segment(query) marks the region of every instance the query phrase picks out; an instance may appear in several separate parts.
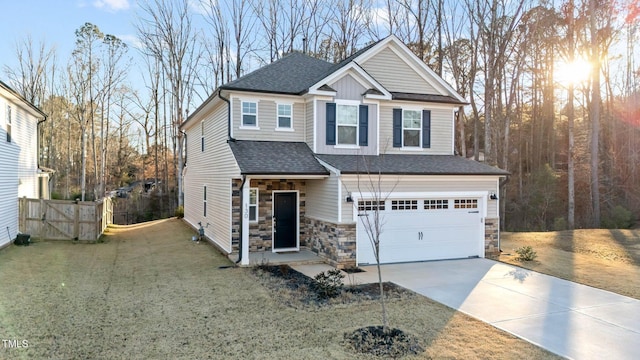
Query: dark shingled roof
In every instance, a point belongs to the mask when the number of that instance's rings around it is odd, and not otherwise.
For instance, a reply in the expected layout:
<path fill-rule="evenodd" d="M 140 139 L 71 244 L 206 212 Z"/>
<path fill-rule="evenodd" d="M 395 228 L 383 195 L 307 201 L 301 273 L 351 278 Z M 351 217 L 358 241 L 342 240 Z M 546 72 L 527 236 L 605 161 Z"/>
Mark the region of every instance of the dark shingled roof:
<path fill-rule="evenodd" d="M 425 175 L 497 175 L 502 176 L 509 175 L 509 172 L 472 160 L 453 155 L 386 154 L 382 156 L 336 155 L 316 154 L 317 158 L 338 169 L 344 174 L 364 173 L 369 172 L 375 174 L 379 173 L 384 174 Z"/>
<path fill-rule="evenodd" d="M 328 171 L 316 160 L 311 150 L 306 143 L 296 142 L 250 141 L 239 140 L 234 141 L 230 141 L 229 145 L 240 168 L 242 174 L 249 175 L 329 175 Z"/>
<path fill-rule="evenodd" d="M 406 93 L 392 92 L 392 98 L 395 100 L 423 101 L 429 102 L 446 103 L 454 104 L 467 105 L 467 102 L 463 102 L 451 96 L 447 96 L 431 94 L 420 94 Z"/>
<path fill-rule="evenodd" d="M 301 94 L 307 91 L 309 87 L 327 75 L 334 64 L 297 52 L 293 52 L 270 64 L 260 68 L 236 80 L 221 86 L 222 89 L 239 90 L 287 94 Z"/>

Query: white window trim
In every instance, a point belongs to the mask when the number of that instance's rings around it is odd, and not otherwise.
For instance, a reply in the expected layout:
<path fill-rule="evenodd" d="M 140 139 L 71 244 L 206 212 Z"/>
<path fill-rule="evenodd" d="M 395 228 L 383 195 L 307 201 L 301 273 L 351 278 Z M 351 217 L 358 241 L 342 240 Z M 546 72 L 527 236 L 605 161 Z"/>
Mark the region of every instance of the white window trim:
<path fill-rule="evenodd" d="M 205 151 L 205 123 L 203 119 L 201 122 L 201 141 L 200 145 L 201 149 L 201 153 Z"/>
<path fill-rule="evenodd" d="M 5 129 L 7 134 L 5 140 L 5 141 L 9 143 L 13 142 L 13 118 L 13 110 L 11 105 L 7 103 L 6 110 L 6 118 L 5 123 L 6 121 L 6 129 Z"/>
<path fill-rule="evenodd" d="M 412 108 L 406 107 L 408 108 L 402 108 L 402 149 L 410 151 L 422 151 L 423 123 L 424 119 L 422 113 L 423 109 L 419 108 Z M 420 125 L 418 129 L 419 133 L 419 146 L 405 146 L 405 141 L 404 135 L 405 129 L 410 130 L 417 130 L 413 128 L 405 128 L 404 122 L 405 116 L 405 111 L 418 111 L 420 118 Z"/>
<path fill-rule="evenodd" d="M 339 148 L 358 149 L 360 148 L 359 143 L 359 105 L 361 105 L 361 101 L 347 100 L 335 100 L 336 108 L 336 145 L 334 145 L 334 148 Z M 338 121 L 339 118 L 338 113 L 338 105 L 349 106 L 356 106 L 356 120 L 357 120 L 355 125 L 340 125 Z M 356 128 L 356 139 L 355 144 L 341 144 L 337 141 L 339 141 L 338 130 L 339 126 L 350 126 Z"/>
<path fill-rule="evenodd" d="M 206 218 L 207 218 L 207 185 L 203 185 L 203 217 Z"/>
<path fill-rule="evenodd" d="M 242 129 L 258 130 L 260 129 L 259 124 L 259 101 L 254 99 L 240 99 L 240 121 L 239 128 Z M 255 114 L 247 113 L 245 114 L 250 115 L 255 115 L 256 119 L 256 124 L 254 125 L 245 125 L 244 122 L 244 114 L 245 116 L 244 107 L 244 103 L 255 103 L 256 107 L 256 111 Z"/>
<path fill-rule="evenodd" d="M 294 131 L 293 122 L 293 117 L 294 107 L 292 103 L 285 103 L 279 102 L 281 103 L 276 103 L 276 126 L 275 131 L 281 131 L 292 132 Z M 279 120 L 280 115 L 279 114 L 279 106 L 281 105 L 290 107 L 290 111 L 291 113 L 289 117 L 290 119 L 290 127 L 280 127 Z"/>
<path fill-rule="evenodd" d="M 248 208 L 249 210 L 249 222 L 252 223 L 257 223 L 259 220 L 259 188 L 255 187 L 250 187 L 249 190 Z M 256 203 L 254 204 L 251 203 L 251 199 L 250 194 L 252 190 L 255 190 L 256 194 Z M 255 207 L 255 212 L 256 218 L 252 221 L 250 217 L 251 210 L 250 212 L 251 207 Z"/>

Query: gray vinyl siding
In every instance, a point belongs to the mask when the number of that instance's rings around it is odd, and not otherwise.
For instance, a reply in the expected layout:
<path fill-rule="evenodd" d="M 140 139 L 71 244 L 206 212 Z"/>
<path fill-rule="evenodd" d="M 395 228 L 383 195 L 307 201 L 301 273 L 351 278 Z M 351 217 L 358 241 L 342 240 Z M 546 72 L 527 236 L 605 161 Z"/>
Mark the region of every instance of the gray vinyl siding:
<path fill-rule="evenodd" d="M 233 111 L 233 137 L 239 140 L 281 141 L 290 142 L 301 142 L 305 141 L 305 104 L 300 102 L 292 102 L 291 99 L 275 100 L 271 100 L 252 98 L 232 97 Z M 257 101 L 257 123 L 259 129 L 241 128 L 242 113 L 241 109 L 242 100 Z M 287 130 L 277 130 L 277 104 L 292 104 L 292 127 L 293 131 Z"/>
<path fill-rule="evenodd" d="M 336 174 L 332 172 L 329 178 L 318 180 L 307 180 L 306 205 L 306 216 L 312 218 L 332 222 L 339 222 L 338 216 L 339 192 L 339 180 Z"/>
<path fill-rule="evenodd" d="M 362 100 L 363 94 L 367 89 L 359 83 L 350 75 L 346 75 L 334 83 L 328 85 L 336 91 L 336 99 L 354 100 L 358 101 Z"/>
<path fill-rule="evenodd" d="M 453 131 L 454 127 L 453 120 L 453 108 L 439 107 L 435 108 L 423 103 L 396 103 L 386 102 L 380 105 L 380 124 L 381 122 L 380 135 L 381 153 L 411 154 L 417 152 L 425 154 L 444 155 L 449 155 L 453 154 Z M 393 108 L 403 108 L 431 110 L 431 148 L 423 148 L 418 151 L 413 149 L 408 151 L 393 147 Z"/>
<path fill-rule="evenodd" d="M 391 50 L 387 47 L 371 58 L 360 64 L 363 69 L 374 78 L 389 91 L 394 92 L 398 92 L 422 94 L 441 94 L 435 88 L 422 78 L 422 77 Z"/>
<path fill-rule="evenodd" d="M 341 148 L 331 145 L 326 145 L 326 101 L 317 101 L 316 118 L 317 116 L 317 136 L 316 153 L 323 154 L 359 155 L 376 155 L 378 147 L 377 130 L 378 123 L 377 118 L 377 104 L 365 104 L 369 106 L 368 115 L 368 146 L 361 146 L 355 149 Z"/>
<path fill-rule="evenodd" d="M 221 101 L 215 108 L 193 119 L 191 125 L 187 130 L 187 168 L 184 179 L 185 203 L 185 220 L 196 228 L 199 221 L 205 226 L 205 234 L 224 250 L 231 252 L 231 179 L 240 177 L 240 172 L 227 142 L 227 104 Z M 201 151 L 201 119 L 205 120 L 205 152 Z M 203 187 L 207 186 L 207 217 L 203 215 Z"/>
<path fill-rule="evenodd" d="M 426 175 L 414 176 L 399 175 L 397 176 L 387 175 L 382 177 L 381 186 L 383 197 L 390 191 L 399 192 L 477 192 L 479 191 L 489 193 L 493 192 L 497 193 L 499 178 L 494 176 L 476 176 L 470 177 L 460 176 L 456 177 L 452 176 L 430 176 Z M 371 181 L 367 174 L 360 175 L 360 190 L 358 190 L 358 175 L 350 175 L 342 175 L 341 179 L 343 188 L 343 193 L 345 197 L 350 192 L 354 194 L 370 192 L 376 192 L 366 185 Z M 353 222 L 353 203 L 346 203 L 342 198 L 342 221 L 348 223 Z M 487 207 L 487 217 L 491 218 L 495 218 L 499 217 L 498 208 L 498 201 L 488 200 Z M 373 174 L 371 178 L 376 184 L 378 180 L 377 175 Z"/>
<path fill-rule="evenodd" d="M 314 122 L 313 124 L 314 118 L 314 105 L 313 101 L 305 102 L 305 122 L 306 120 L 305 129 L 305 141 L 310 149 L 314 150 Z"/>

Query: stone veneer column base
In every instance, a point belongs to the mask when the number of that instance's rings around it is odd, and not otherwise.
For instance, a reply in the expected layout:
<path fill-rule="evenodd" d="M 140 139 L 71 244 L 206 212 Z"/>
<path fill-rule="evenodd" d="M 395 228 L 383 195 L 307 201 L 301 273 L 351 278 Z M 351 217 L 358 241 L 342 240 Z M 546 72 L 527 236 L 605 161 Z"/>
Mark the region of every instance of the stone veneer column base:
<path fill-rule="evenodd" d="M 305 224 L 307 228 L 307 246 L 314 252 L 324 259 L 331 265 L 340 269 L 350 267 L 356 267 L 356 224 L 337 224 L 321 220 L 306 217 Z"/>
<path fill-rule="evenodd" d="M 500 218 L 485 218 L 485 257 L 492 258 L 498 257 L 500 253 L 499 242 L 499 236 Z"/>

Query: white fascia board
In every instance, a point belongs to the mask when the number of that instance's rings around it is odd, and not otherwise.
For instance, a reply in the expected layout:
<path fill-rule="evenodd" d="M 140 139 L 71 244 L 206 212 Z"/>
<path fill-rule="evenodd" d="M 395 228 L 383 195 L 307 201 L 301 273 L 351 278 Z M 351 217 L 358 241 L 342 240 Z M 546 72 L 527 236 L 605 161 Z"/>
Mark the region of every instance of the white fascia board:
<path fill-rule="evenodd" d="M 330 97 L 334 97 L 338 94 L 337 93 L 336 91 L 328 91 L 324 90 L 312 89 L 313 90 L 309 90 L 308 94 L 313 95 L 325 96 Z"/>
<path fill-rule="evenodd" d="M 329 175 L 300 175 L 278 174 L 263 174 L 265 175 L 257 174 L 252 174 L 250 175 L 252 179 L 323 179 L 329 177 Z"/>

